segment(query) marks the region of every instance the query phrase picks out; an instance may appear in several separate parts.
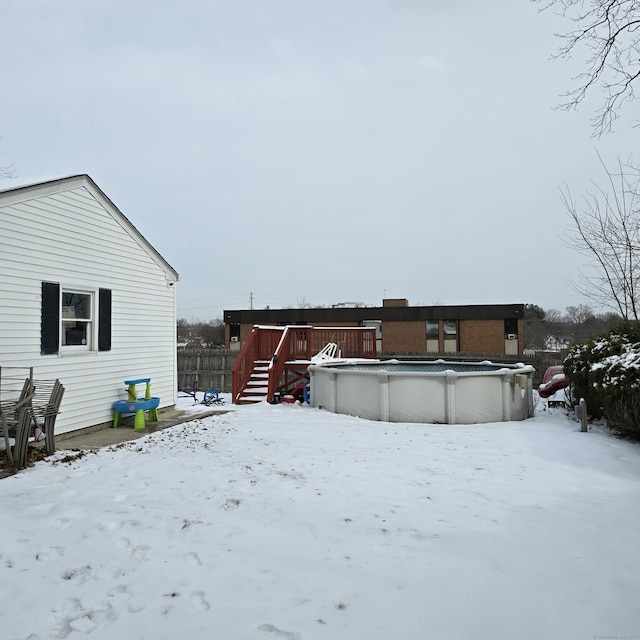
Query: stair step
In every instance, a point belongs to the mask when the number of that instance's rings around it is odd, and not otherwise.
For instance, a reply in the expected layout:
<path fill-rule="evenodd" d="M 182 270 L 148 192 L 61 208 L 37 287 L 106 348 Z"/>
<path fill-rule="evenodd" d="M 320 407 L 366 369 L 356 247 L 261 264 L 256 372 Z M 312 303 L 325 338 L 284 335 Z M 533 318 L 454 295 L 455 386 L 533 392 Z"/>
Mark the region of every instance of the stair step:
<path fill-rule="evenodd" d="M 238 403 L 243 404 L 253 404 L 261 402 L 265 400 L 267 396 L 268 390 L 269 372 L 270 360 L 255 360 L 253 364 L 253 369 L 244 389 L 238 399 Z"/>
<path fill-rule="evenodd" d="M 259 387 L 253 386 L 246 386 L 242 393 L 244 394 L 255 395 L 259 394 L 266 395 L 268 387 L 264 385 Z"/>

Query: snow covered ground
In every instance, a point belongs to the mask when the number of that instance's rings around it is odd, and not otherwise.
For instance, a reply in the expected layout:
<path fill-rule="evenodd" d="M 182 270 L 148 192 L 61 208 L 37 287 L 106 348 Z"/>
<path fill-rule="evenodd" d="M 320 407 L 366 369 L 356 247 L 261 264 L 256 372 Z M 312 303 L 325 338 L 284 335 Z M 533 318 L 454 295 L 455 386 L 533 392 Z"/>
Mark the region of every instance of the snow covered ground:
<path fill-rule="evenodd" d="M 375 423 L 298 405 L 236 407 L 233 412 L 188 423 L 118 446 L 64 462 L 65 452 L 0 482 L 0 635 L 5 640 L 65 638 L 294 640 L 485 639 L 552 639 L 631 638 L 640 636 L 640 508 L 640 447 L 596 430 L 585 433 L 564 411 L 540 404 L 535 418 L 522 422 L 460 426 Z"/>

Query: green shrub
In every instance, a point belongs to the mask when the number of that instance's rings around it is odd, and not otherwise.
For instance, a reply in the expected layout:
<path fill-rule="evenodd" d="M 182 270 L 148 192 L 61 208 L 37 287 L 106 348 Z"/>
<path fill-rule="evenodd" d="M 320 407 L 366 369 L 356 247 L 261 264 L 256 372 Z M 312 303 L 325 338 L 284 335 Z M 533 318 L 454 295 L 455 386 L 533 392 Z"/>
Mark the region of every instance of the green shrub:
<path fill-rule="evenodd" d="M 572 385 L 576 399 L 585 398 L 590 417 L 606 417 L 609 426 L 621 435 L 640 439 L 640 323 L 627 321 L 599 336 L 593 337 L 583 343 L 572 345 L 563 364 L 566 375 Z"/>

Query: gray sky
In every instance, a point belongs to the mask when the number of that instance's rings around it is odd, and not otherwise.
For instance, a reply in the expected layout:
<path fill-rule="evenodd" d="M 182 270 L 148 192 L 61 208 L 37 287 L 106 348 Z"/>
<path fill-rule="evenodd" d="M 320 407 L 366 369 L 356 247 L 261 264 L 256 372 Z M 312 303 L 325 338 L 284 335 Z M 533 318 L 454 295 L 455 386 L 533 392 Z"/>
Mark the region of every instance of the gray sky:
<path fill-rule="evenodd" d="M 383 297 L 407 297 L 412 305 L 447 304 L 534 303 L 548 309 L 590 302 L 570 289 L 583 259 L 560 240 L 568 222 L 558 191 L 565 181 L 577 197 L 603 175 L 595 150 L 609 163 L 631 154 L 639 133 L 632 127 L 636 106 L 630 104 L 614 133 L 594 141 L 589 120 L 599 103 L 596 95 L 574 113 L 552 109 L 582 69 L 580 57 L 566 63 L 549 61 L 560 42 L 552 35 L 567 28 L 553 13 L 541 13 L 527 0 L 456 1 L 413 0 L 97 0 L 4 0 L 1 4 L 0 165 L 12 163 L 17 177 L 26 179 L 88 173 L 179 273 L 178 317 L 207 319 L 221 315 L 223 309 L 248 308 L 252 292 L 254 309 L 355 301 L 379 306 Z"/>

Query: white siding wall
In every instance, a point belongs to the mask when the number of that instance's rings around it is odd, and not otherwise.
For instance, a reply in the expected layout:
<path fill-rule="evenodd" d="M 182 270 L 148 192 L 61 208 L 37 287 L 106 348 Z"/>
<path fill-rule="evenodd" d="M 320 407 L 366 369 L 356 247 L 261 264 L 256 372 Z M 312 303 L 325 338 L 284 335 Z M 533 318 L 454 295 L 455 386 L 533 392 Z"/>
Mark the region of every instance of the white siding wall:
<path fill-rule="evenodd" d="M 126 397 L 124 379 L 152 377 L 152 395 L 161 397 L 160 408 L 175 404 L 177 382 L 176 369 L 175 288 L 167 284 L 174 276 L 156 255 L 148 250 L 123 219 L 87 180 L 76 179 L 71 185 L 46 190 L 35 198 L 33 191 L 26 200 L 16 201 L 16 197 L 0 196 L 0 366 L 34 367 L 34 377 L 46 379 L 60 378 L 66 389 L 55 432 L 62 433 L 112 420 L 112 401 Z M 43 281 L 60 283 L 61 287 L 86 288 L 97 292 L 98 288 L 112 289 L 112 330 L 111 351 L 41 356 L 40 352 L 41 326 L 41 285 Z"/>

